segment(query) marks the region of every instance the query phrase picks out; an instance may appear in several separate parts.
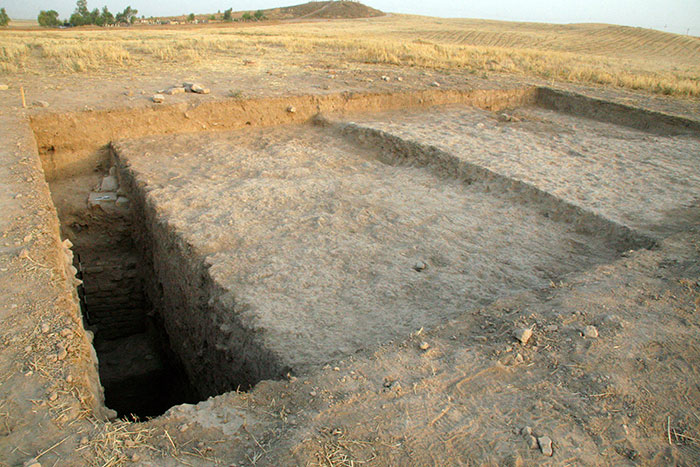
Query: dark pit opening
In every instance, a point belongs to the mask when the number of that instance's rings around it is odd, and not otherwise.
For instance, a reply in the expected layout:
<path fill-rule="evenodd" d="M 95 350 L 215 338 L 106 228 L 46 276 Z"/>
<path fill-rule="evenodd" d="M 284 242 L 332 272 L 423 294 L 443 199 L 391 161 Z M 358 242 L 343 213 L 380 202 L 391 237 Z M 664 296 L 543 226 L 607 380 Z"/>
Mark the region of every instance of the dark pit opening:
<path fill-rule="evenodd" d="M 174 405 L 185 403 L 196 403 L 211 394 L 201 394 L 189 379 L 180 358 L 172 349 L 162 318 L 162 310 L 158 310 L 153 302 L 162 303 L 163 290 L 153 279 L 152 262 L 144 259 L 134 241 L 138 234 L 128 195 L 120 190 L 117 179 L 112 169 L 112 175 L 106 175 L 103 171 L 50 182 L 54 201 L 59 214 L 63 238 L 67 238 L 73 243 L 74 265 L 82 282 L 78 290 L 85 328 L 94 333 L 93 343 L 99 362 L 99 373 L 105 396 L 105 406 L 116 411 L 119 417 L 135 417 L 141 419 L 160 415 Z M 148 289 L 153 284 L 154 291 Z"/>

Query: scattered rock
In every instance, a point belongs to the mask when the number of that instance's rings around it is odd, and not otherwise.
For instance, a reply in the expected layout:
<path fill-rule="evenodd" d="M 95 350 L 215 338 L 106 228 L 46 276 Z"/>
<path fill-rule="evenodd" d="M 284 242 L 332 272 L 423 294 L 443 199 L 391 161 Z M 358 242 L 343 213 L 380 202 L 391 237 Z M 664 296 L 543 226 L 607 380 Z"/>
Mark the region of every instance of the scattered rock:
<path fill-rule="evenodd" d="M 60 335 L 65 338 L 70 339 L 72 338 L 74 334 L 73 331 L 68 328 L 63 328 L 65 329 L 61 330 Z"/>
<path fill-rule="evenodd" d="M 532 428 L 529 426 L 525 426 L 520 429 L 520 434 L 524 436 L 527 436 L 532 435 Z"/>
<path fill-rule="evenodd" d="M 23 463 L 23 467 L 41 467 L 41 465 L 36 458 L 33 458 L 28 460 Z"/>
<path fill-rule="evenodd" d="M 131 461 L 135 463 L 140 461 L 141 459 L 140 455 L 138 454 L 133 454 L 131 457 Z"/>
<path fill-rule="evenodd" d="M 430 86 L 435 87 L 439 87 L 441 86 L 439 82 L 435 81 L 430 84 Z"/>
<path fill-rule="evenodd" d="M 427 268 L 427 264 L 426 263 L 422 261 L 419 261 L 414 264 L 413 269 L 418 272 L 420 272 L 426 269 Z"/>
<path fill-rule="evenodd" d="M 190 88 L 191 92 L 201 94 L 208 94 L 210 93 L 210 89 L 195 83 Z"/>
<path fill-rule="evenodd" d="M 524 361 L 524 360 L 523 356 L 519 353 L 518 352 L 515 358 L 515 361 L 518 363 L 523 363 Z"/>
<path fill-rule="evenodd" d="M 286 111 L 289 113 L 296 113 L 296 109 L 295 107 L 290 105 L 290 106 L 287 107 Z"/>
<path fill-rule="evenodd" d="M 315 391 L 310 391 L 309 394 L 311 397 L 315 397 L 317 396 L 317 392 Z"/>
<path fill-rule="evenodd" d="M 128 97 L 132 97 L 134 94 L 133 90 L 129 90 L 124 92 L 124 95 Z"/>
<path fill-rule="evenodd" d="M 57 359 L 60 361 L 64 360 L 67 356 L 68 352 L 67 351 L 64 347 L 60 346 L 58 349 L 57 354 Z"/>
<path fill-rule="evenodd" d="M 554 332 L 558 331 L 558 326 L 556 325 L 548 325 L 543 329 L 547 332 Z"/>
<path fill-rule="evenodd" d="M 426 351 L 430 348 L 430 344 L 428 342 L 424 341 L 420 343 L 419 348 L 424 351 Z"/>
<path fill-rule="evenodd" d="M 49 107 L 50 104 L 48 102 L 44 101 L 36 101 L 32 104 L 35 106 L 44 108 Z"/>
<path fill-rule="evenodd" d="M 400 77 L 395 78 L 397 79 L 397 81 L 401 82 L 404 80 L 402 79 L 404 78 Z"/>
<path fill-rule="evenodd" d="M 513 333 L 513 337 L 514 337 L 518 340 L 525 346 L 530 339 L 533 333 L 531 328 L 518 328 L 520 329 L 516 329 Z"/>
<path fill-rule="evenodd" d="M 531 435 L 527 435 L 525 438 L 529 449 L 533 450 L 538 449 L 539 445 L 537 438 Z"/>
<path fill-rule="evenodd" d="M 115 204 L 118 206 L 127 206 L 129 203 L 130 202 L 128 198 L 123 196 L 118 196 L 115 202 Z"/>
<path fill-rule="evenodd" d="M 73 382 L 73 378 L 71 374 L 67 375 L 65 379 L 67 383 L 71 383 Z"/>
<path fill-rule="evenodd" d="M 154 94 L 152 97 L 152 101 L 155 103 L 163 103 L 165 99 L 165 97 L 161 94 Z"/>
<path fill-rule="evenodd" d="M 50 327 L 48 323 L 43 323 L 41 326 L 41 332 L 44 333 L 48 333 L 50 329 Z"/>
<path fill-rule="evenodd" d="M 537 437 L 537 443 L 542 453 L 546 456 L 553 456 L 552 440 L 547 436 Z"/>
<path fill-rule="evenodd" d="M 165 92 L 169 95 L 182 94 L 186 92 L 186 89 L 183 87 L 171 87 Z"/>
<path fill-rule="evenodd" d="M 502 113 L 498 115 L 498 120 L 502 122 L 519 122 L 522 120 L 521 119 L 515 116 L 507 114 L 508 113 Z"/>
<path fill-rule="evenodd" d="M 0 90 L 8 90 L 9 88 L 9 86 L 5 84 L 0 84 Z"/>
<path fill-rule="evenodd" d="M 388 81 L 387 82 L 391 80 L 392 79 L 388 76 L 384 75 L 380 78 L 384 81 Z"/>
<path fill-rule="evenodd" d="M 596 327 L 592 325 L 589 325 L 584 328 L 583 333 L 584 337 L 593 339 L 598 338 L 599 334 L 598 331 Z"/>
<path fill-rule="evenodd" d="M 54 392 L 49 395 L 48 400 L 53 402 L 53 401 L 57 400 L 58 396 L 59 395 L 55 392 Z"/>

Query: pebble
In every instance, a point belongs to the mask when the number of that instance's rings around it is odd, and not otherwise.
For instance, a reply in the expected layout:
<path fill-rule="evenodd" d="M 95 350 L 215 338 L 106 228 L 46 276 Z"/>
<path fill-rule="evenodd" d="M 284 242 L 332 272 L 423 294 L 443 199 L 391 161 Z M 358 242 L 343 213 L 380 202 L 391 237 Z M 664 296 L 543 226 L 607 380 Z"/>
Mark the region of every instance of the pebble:
<path fill-rule="evenodd" d="M 518 328 L 520 329 L 516 329 L 513 333 L 513 336 L 518 340 L 524 345 L 526 345 L 533 333 L 531 328 Z"/>
<path fill-rule="evenodd" d="M 183 87 L 171 87 L 165 92 L 170 95 L 181 94 L 186 92 L 186 89 Z"/>
<path fill-rule="evenodd" d="M 596 327 L 592 325 L 589 325 L 584 328 L 583 333 L 584 337 L 593 339 L 598 338 L 599 334 L 598 331 Z"/>
<path fill-rule="evenodd" d="M 73 380 L 73 379 L 72 375 L 68 375 L 65 379 L 67 383 L 71 383 Z"/>
<path fill-rule="evenodd" d="M 543 329 L 548 332 L 554 332 L 558 331 L 558 326 L 556 325 L 548 325 Z"/>
<path fill-rule="evenodd" d="M 290 105 L 290 106 L 287 107 L 286 111 L 289 113 L 296 113 L 296 109 L 295 107 Z"/>
<path fill-rule="evenodd" d="M 33 103 L 34 105 L 35 106 L 44 108 L 49 107 L 49 103 L 45 101 L 36 101 Z"/>
<path fill-rule="evenodd" d="M 141 458 L 140 455 L 136 454 L 133 454 L 131 457 L 131 461 L 134 462 L 139 462 Z"/>
<path fill-rule="evenodd" d="M 388 76 L 384 75 L 380 78 L 383 80 L 388 82 L 392 79 Z"/>
<path fill-rule="evenodd" d="M 5 84 L 0 84 L 0 90 L 8 90 L 9 88 L 9 86 Z"/>
<path fill-rule="evenodd" d="M 44 333 L 48 333 L 50 329 L 50 327 L 48 323 L 43 323 L 41 326 L 41 332 Z"/>
<path fill-rule="evenodd" d="M 60 361 L 66 358 L 68 353 L 66 349 L 62 347 L 59 347 L 59 349 L 57 353 L 57 359 Z"/>
<path fill-rule="evenodd" d="M 68 339 L 72 338 L 74 334 L 73 331 L 68 328 L 64 328 L 60 333 L 61 336 Z"/>
<path fill-rule="evenodd" d="M 152 101 L 155 103 L 163 103 L 165 99 L 165 97 L 161 94 L 154 94 L 152 97 Z"/>
<path fill-rule="evenodd" d="M 404 78 L 400 77 L 395 78 L 397 79 L 397 81 L 401 82 L 404 80 L 402 79 Z"/>
<path fill-rule="evenodd" d="M 58 394 L 56 392 L 49 394 L 48 400 L 53 402 L 54 401 L 58 398 Z"/>
<path fill-rule="evenodd" d="M 430 344 L 428 342 L 424 341 L 420 343 L 419 348 L 424 351 L 426 351 L 430 348 Z"/>
<path fill-rule="evenodd" d="M 521 434 L 525 436 L 533 435 L 532 434 L 532 428 L 529 426 L 525 426 L 521 428 L 520 433 Z"/>
<path fill-rule="evenodd" d="M 537 437 L 537 443 L 542 453 L 546 456 L 553 456 L 552 440 L 547 436 Z"/>
<path fill-rule="evenodd" d="M 441 86 L 440 83 L 435 81 L 436 82 L 432 82 L 431 85 L 433 87 L 439 87 Z"/>
<path fill-rule="evenodd" d="M 208 94 L 210 93 L 210 89 L 195 83 L 190 88 L 191 92 L 201 94 Z"/>
<path fill-rule="evenodd" d="M 420 272 L 426 269 L 427 268 L 427 264 L 426 263 L 422 261 L 419 261 L 414 264 L 413 269 L 419 272 Z"/>
<path fill-rule="evenodd" d="M 531 435 L 527 435 L 526 438 L 527 444 L 529 449 L 533 450 L 538 448 L 539 444 L 537 438 Z"/>
<path fill-rule="evenodd" d="M 41 465 L 36 458 L 33 458 L 28 460 L 23 463 L 23 467 L 41 467 Z"/>

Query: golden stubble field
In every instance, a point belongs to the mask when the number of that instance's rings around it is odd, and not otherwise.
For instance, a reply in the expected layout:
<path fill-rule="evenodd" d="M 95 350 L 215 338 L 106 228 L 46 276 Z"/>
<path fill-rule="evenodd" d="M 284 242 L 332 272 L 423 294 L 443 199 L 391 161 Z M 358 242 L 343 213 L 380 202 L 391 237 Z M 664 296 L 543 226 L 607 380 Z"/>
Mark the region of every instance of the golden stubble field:
<path fill-rule="evenodd" d="M 161 69 L 225 71 L 247 59 L 273 60 L 280 67 L 308 64 L 335 67 L 361 63 L 379 64 L 473 73 L 482 78 L 497 72 L 561 82 L 602 85 L 686 98 L 700 98 L 700 38 L 645 29 L 601 24 L 560 25 L 463 19 L 447 19 L 392 14 L 382 17 L 366 19 L 303 22 L 271 22 L 258 25 L 209 25 L 204 27 L 156 28 L 135 27 L 125 28 L 53 30 L 0 30 L 0 74 L 31 74 L 43 76 L 112 71 Z"/>

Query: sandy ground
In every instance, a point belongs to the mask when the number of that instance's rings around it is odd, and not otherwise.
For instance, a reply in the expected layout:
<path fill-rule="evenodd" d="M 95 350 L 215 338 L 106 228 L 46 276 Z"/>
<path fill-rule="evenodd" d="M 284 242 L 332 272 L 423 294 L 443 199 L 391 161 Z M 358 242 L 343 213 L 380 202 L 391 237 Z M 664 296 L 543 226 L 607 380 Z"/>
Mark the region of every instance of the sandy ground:
<path fill-rule="evenodd" d="M 59 257 L 58 226 L 26 116 L 46 109 L 18 110 L 15 81 L 12 94 L 2 102 L 0 183 L 2 240 L 0 272 L 2 331 L 0 403 L 0 458 L 7 465 L 18 465 L 35 456 L 45 465 L 98 465 L 126 463 L 141 465 L 349 465 L 364 462 L 376 465 L 449 465 L 472 464 L 511 465 L 697 465 L 700 454 L 700 420 L 699 363 L 700 250 L 697 211 L 687 207 L 659 222 L 667 196 L 657 192 L 645 201 L 649 214 L 628 207 L 632 202 L 600 176 L 600 205 L 608 214 L 653 231 L 663 238 L 657 249 L 634 252 L 565 276 L 563 282 L 517 293 L 449 315 L 453 319 L 418 335 L 404 337 L 291 381 L 265 381 L 248 393 L 226 393 L 195 406 L 176 407 L 159 419 L 143 424 L 101 421 L 90 399 L 90 339 L 81 330 L 64 257 Z M 149 106 L 147 92 L 130 97 L 123 93 L 139 86 L 150 92 L 180 77 L 154 76 L 53 80 L 49 85 L 42 77 L 21 77 L 33 98 L 50 102 L 49 111 Z M 682 182 L 695 183 L 698 169 L 689 164 L 685 175 L 681 173 L 685 152 L 665 170 L 645 170 L 649 164 L 628 165 L 613 176 L 635 189 L 629 178 L 657 185 L 664 182 L 681 198 L 688 192 Z M 607 128 L 602 141 L 613 141 L 612 134 L 631 136 L 631 145 L 652 154 L 658 151 L 665 167 L 678 147 L 695 148 L 688 139 L 647 139 L 627 129 Z M 584 92 L 678 114 L 693 115 L 696 104 L 590 89 Z M 248 76 L 246 90 L 251 96 L 326 91 L 300 73 L 272 89 Z M 200 99 L 220 99 L 227 93 L 226 76 L 211 76 L 213 94 Z M 534 335 L 526 346 L 512 338 L 513 329 L 533 326 Z M 377 166 L 400 175 L 419 174 L 427 182 L 431 176 L 418 169 Z M 517 130 L 524 141 L 548 149 L 533 130 Z M 548 112 L 526 110 L 522 124 L 507 123 L 508 129 L 536 124 L 527 120 L 528 113 L 550 120 Z M 456 198 L 451 203 L 468 200 L 472 189 L 448 184 Z M 353 90 L 400 85 L 358 81 Z M 470 81 L 455 74 L 439 78 L 456 86 Z M 546 457 L 526 426 L 545 448 L 552 439 L 553 456 Z M 594 159 L 602 143 L 593 142 L 585 160 Z M 587 325 L 597 326 L 598 338 L 581 334 Z M 58 361 L 57 343 L 68 348 L 68 357 Z M 533 177 L 539 169 L 521 166 L 521 174 Z M 573 174 L 566 179 L 581 180 L 579 189 L 586 190 L 585 178 Z M 597 124 L 581 120 L 574 125 L 595 129 Z M 440 194 L 419 186 L 437 201 Z M 345 85 L 331 80 L 328 85 L 340 90 Z M 668 179 L 669 171 L 678 174 L 678 183 Z M 565 130 L 567 118 L 555 118 Z M 508 203 L 502 203 L 498 212 L 508 212 Z M 627 200 L 614 210 L 614 199 Z M 564 138 L 572 138 L 578 133 L 570 129 Z M 532 166 L 539 167 L 543 159 L 535 158 Z M 426 86 L 430 76 L 414 86 Z M 372 76 L 387 72 L 377 67 Z"/>

